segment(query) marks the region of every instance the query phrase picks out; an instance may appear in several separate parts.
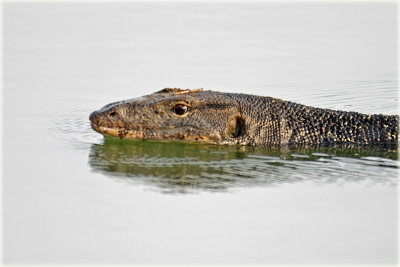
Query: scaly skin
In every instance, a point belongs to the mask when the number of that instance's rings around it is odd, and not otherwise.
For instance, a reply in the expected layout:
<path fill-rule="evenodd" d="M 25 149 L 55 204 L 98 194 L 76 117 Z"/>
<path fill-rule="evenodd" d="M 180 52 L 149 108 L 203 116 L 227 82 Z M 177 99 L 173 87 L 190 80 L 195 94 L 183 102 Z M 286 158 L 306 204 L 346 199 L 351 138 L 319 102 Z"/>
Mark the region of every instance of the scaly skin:
<path fill-rule="evenodd" d="M 249 95 L 206 91 L 200 89 L 190 90 L 184 90 L 176 88 L 167 88 L 158 92 L 139 98 L 110 104 L 95 112 L 90 115 L 91 124 L 93 129 L 104 135 L 130 139 L 180 141 L 199 142 L 213 144 L 242 145 L 271 147 L 282 146 L 328 146 L 333 145 L 356 146 L 376 146 L 397 148 L 398 140 L 398 116 L 392 115 L 368 115 L 355 112 L 348 112 L 310 107 L 274 98 Z M 178 112 L 183 114 L 176 114 L 179 107 L 187 107 L 187 112 Z"/>

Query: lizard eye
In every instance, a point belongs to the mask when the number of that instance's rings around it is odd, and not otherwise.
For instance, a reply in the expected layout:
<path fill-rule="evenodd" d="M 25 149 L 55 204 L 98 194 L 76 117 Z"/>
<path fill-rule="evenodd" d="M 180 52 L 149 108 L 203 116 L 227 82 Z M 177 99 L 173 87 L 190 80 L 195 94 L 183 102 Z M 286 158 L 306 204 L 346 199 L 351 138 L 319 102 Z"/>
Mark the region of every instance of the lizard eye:
<path fill-rule="evenodd" d="M 173 112 L 176 114 L 181 116 L 182 115 L 186 114 L 188 111 L 188 106 L 187 106 L 183 104 L 176 104 L 173 108 Z"/>

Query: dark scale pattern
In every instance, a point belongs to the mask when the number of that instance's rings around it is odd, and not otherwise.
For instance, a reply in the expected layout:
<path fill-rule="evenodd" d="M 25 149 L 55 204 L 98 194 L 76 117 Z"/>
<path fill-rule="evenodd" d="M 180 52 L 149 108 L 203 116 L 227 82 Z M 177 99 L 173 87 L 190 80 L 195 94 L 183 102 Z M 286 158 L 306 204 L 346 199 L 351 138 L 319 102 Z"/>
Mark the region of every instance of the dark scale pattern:
<path fill-rule="evenodd" d="M 251 145 L 285 145 L 285 144 L 298 146 L 347 144 L 362 145 L 390 145 L 397 146 L 398 126 L 398 116 L 374 115 L 370 115 L 353 112 L 338 111 L 311 107 L 268 97 L 263 97 L 243 95 L 232 96 L 241 104 L 243 114 L 249 123 L 252 130 L 248 132 L 248 137 Z"/>

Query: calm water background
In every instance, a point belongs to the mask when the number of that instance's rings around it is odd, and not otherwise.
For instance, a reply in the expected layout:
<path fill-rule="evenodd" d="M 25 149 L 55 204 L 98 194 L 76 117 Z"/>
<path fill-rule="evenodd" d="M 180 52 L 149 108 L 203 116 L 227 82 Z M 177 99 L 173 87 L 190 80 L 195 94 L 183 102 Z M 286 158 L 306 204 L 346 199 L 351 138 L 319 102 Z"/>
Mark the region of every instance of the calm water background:
<path fill-rule="evenodd" d="M 397 181 L 399 164 L 395 153 L 378 151 L 351 151 L 336 149 L 287 151 L 105 140 L 89 128 L 88 113 L 110 102 L 139 96 L 167 87 L 198 88 L 272 96 L 318 107 L 373 113 L 396 114 L 398 106 L 396 5 L 392 3 L 342 3 L 336 4 L 301 3 L 177 3 L 8 3 L 3 6 L 4 83 L 3 100 L 4 121 L 3 160 L 3 250 L 6 263 L 186 263 L 209 264 L 293 263 L 374 264 L 395 263 L 397 259 Z"/>

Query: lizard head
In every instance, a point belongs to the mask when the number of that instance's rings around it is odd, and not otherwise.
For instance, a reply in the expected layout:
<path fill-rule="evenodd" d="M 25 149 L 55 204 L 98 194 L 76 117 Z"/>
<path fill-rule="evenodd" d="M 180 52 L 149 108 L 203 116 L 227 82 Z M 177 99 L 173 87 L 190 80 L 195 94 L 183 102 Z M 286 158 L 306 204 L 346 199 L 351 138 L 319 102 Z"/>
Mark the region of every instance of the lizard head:
<path fill-rule="evenodd" d="M 245 123 L 240 114 L 240 108 L 238 102 L 228 94 L 210 91 L 203 91 L 202 89 L 186 90 L 175 88 L 166 88 L 158 92 L 138 98 L 109 104 L 97 111 L 93 112 L 90 116 L 91 125 L 94 130 L 106 136 L 111 136 L 129 139 L 150 140 L 164 140 L 198 142 L 213 144 L 242 144 L 246 133 Z"/>

